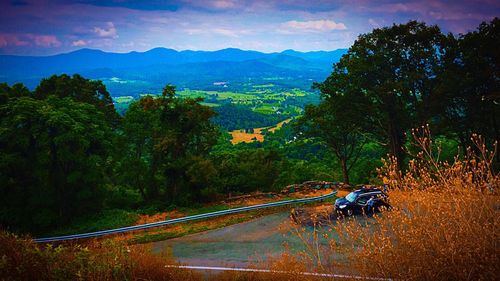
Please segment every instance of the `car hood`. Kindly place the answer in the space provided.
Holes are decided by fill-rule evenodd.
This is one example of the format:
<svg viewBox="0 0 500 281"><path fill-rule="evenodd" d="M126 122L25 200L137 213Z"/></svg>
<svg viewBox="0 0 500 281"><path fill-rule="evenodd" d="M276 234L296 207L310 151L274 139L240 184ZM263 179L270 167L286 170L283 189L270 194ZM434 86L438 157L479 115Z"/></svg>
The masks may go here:
<svg viewBox="0 0 500 281"><path fill-rule="evenodd" d="M343 196L342 198L338 198L335 202L335 204L336 206L341 205L351 204L350 203L347 199L346 200Z"/></svg>

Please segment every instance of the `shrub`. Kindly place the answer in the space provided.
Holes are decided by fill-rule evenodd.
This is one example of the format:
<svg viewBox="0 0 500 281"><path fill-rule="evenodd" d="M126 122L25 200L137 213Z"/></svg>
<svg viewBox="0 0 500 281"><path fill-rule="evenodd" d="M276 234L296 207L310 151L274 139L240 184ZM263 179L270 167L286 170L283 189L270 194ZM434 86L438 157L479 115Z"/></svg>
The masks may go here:
<svg viewBox="0 0 500 281"><path fill-rule="evenodd" d="M55 246L51 244L37 244L29 239L16 236L2 231L0 235L0 280L7 280L202 280L201 275L188 270L164 267L168 264L176 263L167 257L152 254L148 248L143 246L136 246L130 247L118 242L107 240L100 242L93 241L83 245L79 244L71 244Z"/></svg>

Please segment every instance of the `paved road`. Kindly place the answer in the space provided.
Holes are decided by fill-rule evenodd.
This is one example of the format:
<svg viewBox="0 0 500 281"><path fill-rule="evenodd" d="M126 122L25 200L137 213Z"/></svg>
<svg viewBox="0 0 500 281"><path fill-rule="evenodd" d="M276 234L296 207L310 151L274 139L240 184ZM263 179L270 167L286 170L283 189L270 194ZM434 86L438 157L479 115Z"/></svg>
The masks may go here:
<svg viewBox="0 0 500 281"><path fill-rule="evenodd" d="M294 199L247 206L224 210L194 215L178 218L155 222L112 229L85 233L51 237L39 238L34 239L35 242L40 243L44 243L58 241L62 241L95 237L99 237L108 235L152 228L162 226L175 224L177 223L203 219L230 214L239 213L255 210L273 207L289 205L301 203L312 202L318 201L333 197L337 194L337 190L328 194L308 198Z"/></svg>
<svg viewBox="0 0 500 281"><path fill-rule="evenodd" d="M153 251L157 253L163 252L170 253L181 263L190 265L217 266L227 266L246 267L255 262L264 259L269 255L275 256L281 254L284 250L283 244L285 241L292 252L300 251L305 249L304 245L297 236L290 229L290 225L289 212L280 212L255 219L255 220L218 229L174 239L163 241L153 243ZM322 245L326 246L326 240L320 240ZM306 229L312 232L312 227Z"/></svg>

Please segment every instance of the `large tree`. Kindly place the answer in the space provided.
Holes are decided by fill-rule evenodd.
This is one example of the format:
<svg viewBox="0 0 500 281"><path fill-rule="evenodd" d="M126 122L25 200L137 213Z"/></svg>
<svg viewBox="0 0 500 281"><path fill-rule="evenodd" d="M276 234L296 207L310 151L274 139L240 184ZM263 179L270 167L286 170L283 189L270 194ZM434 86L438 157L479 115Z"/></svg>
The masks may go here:
<svg viewBox="0 0 500 281"><path fill-rule="evenodd" d="M326 147L330 149L340 162L344 183L350 183L349 173L358 160L364 145L368 141L367 124L368 126L366 111L368 111L368 105L364 97L360 93L350 92L349 84L340 82L345 78L345 73L337 72L340 69L335 68L329 79L322 83L314 85L320 89L324 98L318 106L310 105L306 107L304 115L297 121L297 131L304 137L311 137L320 140Z"/></svg>
<svg viewBox="0 0 500 281"><path fill-rule="evenodd" d="M112 130L104 118L104 114L93 105L77 102L69 98L59 98L51 96L43 100L37 100L30 97L12 98L5 104L0 106L0 171L0 225L33 231L59 224L67 223L73 216L81 215L97 209L101 206L103 186L106 182L105 166L111 149Z"/></svg>
<svg viewBox="0 0 500 281"><path fill-rule="evenodd" d="M327 79L328 86L335 90L339 86L350 89L346 96L352 95L363 94L370 104L367 108L356 108L370 117L370 121L373 125L371 132L378 136L380 141L387 145L391 154L397 158L400 166L404 155L402 147L405 141L405 134L411 127L425 124L432 115L433 90L436 84L436 77L442 70L442 62L447 43L447 37L443 35L437 26L429 26L415 21L411 21L407 23L373 30L371 33L360 35L353 45L335 66L332 76ZM339 74L343 75L342 79L338 79ZM333 90L326 95L337 92Z"/></svg>
<svg viewBox="0 0 500 281"><path fill-rule="evenodd" d="M40 83L36 88L34 92L35 99L44 99L52 95L61 98L69 97L76 101L91 104L95 106L104 113L106 120L114 127L118 126L119 116L114 107L112 99L104 84L98 80L89 80L77 74L71 76L64 74L60 75L54 75L46 79L42 79Z"/></svg>
<svg viewBox="0 0 500 281"><path fill-rule="evenodd" d="M20 83L15 84L11 86L10 86L6 83L0 83L0 105L7 103L9 99L26 96L31 96L32 94L26 86Z"/></svg>
<svg viewBox="0 0 500 281"><path fill-rule="evenodd" d="M482 23L477 30L460 36L451 47L446 57L446 71L439 77L440 81L439 94L441 95L440 104L443 109L440 114L444 131L458 138L464 149L472 145L470 138L472 133L482 134L490 142L500 139L500 53L497 48L500 44L500 18L495 18L489 23ZM500 162L500 158L496 159Z"/></svg>
<svg viewBox="0 0 500 281"><path fill-rule="evenodd" d="M150 200L161 197L175 201L181 200L180 196L197 196L201 190L195 188L200 186L198 178L206 178L202 173L210 171L209 164L203 159L216 142L219 132L210 120L215 114L210 108L200 104L201 99L182 99L175 96L175 88L167 84L161 97L144 97L137 102L132 104L125 116L123 124L125 136L129 141L131 153L125 161L129 163L135 163L139 170L132 171L133 182L145 197ZM207 167L201 170L192 169L193 165Z"/></svg>

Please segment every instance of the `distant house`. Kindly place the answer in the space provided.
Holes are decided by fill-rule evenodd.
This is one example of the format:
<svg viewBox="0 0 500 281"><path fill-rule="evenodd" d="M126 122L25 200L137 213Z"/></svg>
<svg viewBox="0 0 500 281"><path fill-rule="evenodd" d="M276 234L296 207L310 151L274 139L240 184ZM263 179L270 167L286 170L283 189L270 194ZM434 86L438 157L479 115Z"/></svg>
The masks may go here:
<svg viewBox="0 0 500 281"><path fill-rule="evenodd" d="M218 82L213 82L213 85L216 86L223 86L227 87L227 82L223 81L216 81Z"/></svg>

